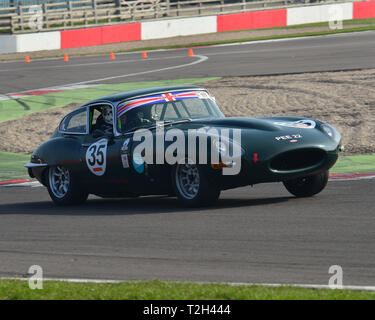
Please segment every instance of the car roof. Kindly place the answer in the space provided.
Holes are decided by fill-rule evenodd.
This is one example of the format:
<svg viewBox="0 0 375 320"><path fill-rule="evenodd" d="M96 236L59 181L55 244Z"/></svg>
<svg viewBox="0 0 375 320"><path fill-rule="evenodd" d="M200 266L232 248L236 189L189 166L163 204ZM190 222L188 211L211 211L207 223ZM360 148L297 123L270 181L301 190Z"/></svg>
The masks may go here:
<svg viewBox="0 0 375 320"><path fill-rule="evenodd" d="M110 102L115 104L122 101L128 100L132 98L150 95L152 94L177 91L184 90L207 90L204 88L199 86L189 85L181 85L179 86L170 86L154 87L135 90L123 92L116 94L105 96L88 102L80 107L84 107L91 104L103 102Z"/></svg>

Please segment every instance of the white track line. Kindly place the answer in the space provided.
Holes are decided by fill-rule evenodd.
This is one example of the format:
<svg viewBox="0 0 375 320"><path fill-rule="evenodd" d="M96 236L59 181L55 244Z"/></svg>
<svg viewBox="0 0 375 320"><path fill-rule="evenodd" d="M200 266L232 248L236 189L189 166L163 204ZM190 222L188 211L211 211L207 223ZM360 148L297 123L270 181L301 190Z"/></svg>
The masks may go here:
<svg viewBox="0 0 375 320"><path fill-rule="evenodd" d="M375 286L363 286L353 285L343 286L339 288L333 288L328 285L309 284L275 283L263 283L225 282L212 282L190 281L171 281L169 282L180 283L209 284L223 285L236 286L255 286L276 287L274 288L283 287L291 287L313 289L328 289L335 290L339 289L348 290L373 291L375 292ZM117 280L95 279L68 278L43 278L42 281L57 281L73 283L118 283L129 282L134 283L148 281L146 280ZM28 281L30 278L6 277L0 277L1 280L15 280ZM35 278L32 279L35 280Z"/></svg>
<svg viewBox="0 0 375 320"><path fill-rule="evenodd" d="M216 44L218 45L206 46L209 47L216 47L233 46L238 45L259 44L277 42L295 41L313 39L325 38L336 37L342 37L350 35L356 36L359 35L359 32L348 32L346 33L340 33L323 35L309 36L301 36L286 38L271 39L265 40L256 40L232 43ZM360 32L361 34L370 33L374 33L374 31L372 30L368 30L366 31L362 31Z"/></svg>
<svg viewBox="0 0 375 320"><path fill-rule="evenodd" d="M86 84L90 83L99 82L116 79L129 77L139 75L157 72L175 69L182 68L190 66L201 63L207 60L209 58L208 57L201 55L196 55L193 57L198 57L198 60L192 62L179 65L150 70L121 75L102 78L84 81L62 85L57 85L52 87L33 89L29 89L24 91L18 92L8 93L4 96L20 93L31 91L46 90L56 88L57 86L60 87L73 86Z"/></svg>
<svg viewBox="0 0 375 320"><path fill-rule="evenodd" d="M318 289L333 289L353 290L370 291L374 291L375 293L375 286L359 286L355 285L343 286L339 288L333 288L328 285L308 284L293 284L265 283L232 283L228 282L230 283L219 283L221 284L225 284L233 286L256 286L277 287L283 287L287 286L299 288Z"/></svg>
<svg viewBox="0 0 375 320"><path fill-rule="evenodd" d="M168 57L154 58L140 59L142 58L137 59L121 60L99 62L83 63L75 64L65 63L64 65L46 66L33 67L29 68L25 67L26 68L10 69L0 69L0 72L6 72L28 70L52 69L61 68L75 67L86 66L102 65L109 64L115 64L133 62L143 62L161 60L172 59L176 59L188 57L187 55L185 56L176 56Z"/></svg>
<svg viewBox="0 0 375 320"><path fill-rule="evenodd" d="M35 90L26 90L28 91L23 91L18 93L5 95L0 95L0 101L12 100L13 99L28 98L30 97L40 95L38 94L30 94ZM70 86L58 87L59 86L48 88L48 91L51 90L51 91L56 90L58 94L58 92L69 90L83 89L96 87L97 86L101 84L92 84L88 85L80 85L74 86L68 87ZM52 92L47 92L48 93L39 94L41 95L48 94ZM40 89L36 91L43 91L43 89Z"/></svg>
<svg viewBox="0 0 375 320"><path fill-rule="evenodd" d="M29 182L14 183L8 184L3 185L3 187L35 187L42 187L43 185L38 181L31 181Z"/></svg>

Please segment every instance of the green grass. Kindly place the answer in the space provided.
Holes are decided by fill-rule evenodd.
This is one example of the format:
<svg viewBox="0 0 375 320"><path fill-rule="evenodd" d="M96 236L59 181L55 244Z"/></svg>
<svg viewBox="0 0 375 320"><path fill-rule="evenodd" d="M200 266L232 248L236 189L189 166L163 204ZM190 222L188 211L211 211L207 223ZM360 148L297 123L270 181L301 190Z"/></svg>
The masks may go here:
<svg viewBox="0 0 375 320"><path fill-rule="evenodd" d="M354 172L363 173L375 172L375 155L356 155L354 156L346 156L340 157L338 161L335 165L330 172L338 174L341 173L350 173Z"/></svg>
<svg viewBox="0 0 375 320"><path fill-rule="evenodd" d="M357 19L345 20L343 21L343 25L348 25L365 24L375 24L375 18L365 18L363 19Z"/></svg>
<svg viewBox="0 0 375 320"><path fill-rule="evenodd" d="M26 168L24 168L24 164L25 164L30 160L30 156L21 154L9 153L4 152L0 152L0 181L14 179L29 179Z"/></svg>
<svg viewBox="0 0 375 320"><path fill-rule="evenodd" d="M118 93L124 91L146 88L154 86L163 86L174 85L191 84L203 82L220 78L210 78L179 79L177 80L153 81L143 82L134 82L114 84L108 84L82 89L69 90L60 92L27 97L14 100L15 99L10 100L0 101L0 122L16 119L28 114L62 106L72 103L81 103L107 95Z"/></svg>
<svg viewBox="0 0 375 320"><path fill-rule="evenodd" d="M107 299L126 300L130 299L135 300L154 300L158 299L167 300L193 300L198 299L221 300L286 300L284 299L293 300L297 299L306 300L341 300L355 299L364 300L375 300L375 292L341 290L321 289L323 290L298 288L287 286L278 288L259 286L235 286L215 284L206 284L184 283L161 281L135 282L124 282L116 284L73 283L54 281L45 281L41 290L33 290L29 289L27 281L13 280L0 280L0 299L12 300L21 299L37 299L66 300L85 299L92 300Z"/></svg>
<svg viewBox="0 0 375 320"><path fill-rule="evenodd" d="M12 153L0 152L0 181L4 180L17 179L28 179L29 177L25 168L24 169L24 164L31 160L29 155L18 154ZM340 157L338 161L334 167L329 172L337 174L342 173L363 172L361 173L370 172L375 172L375 155L357 155L355 156L344 156Z"/></svg>

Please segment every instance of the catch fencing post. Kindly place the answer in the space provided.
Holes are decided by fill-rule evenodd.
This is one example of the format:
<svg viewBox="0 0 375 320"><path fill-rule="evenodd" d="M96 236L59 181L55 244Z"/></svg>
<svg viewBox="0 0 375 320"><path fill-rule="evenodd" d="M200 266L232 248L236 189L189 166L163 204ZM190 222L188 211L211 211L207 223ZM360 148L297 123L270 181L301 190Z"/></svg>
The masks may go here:
<svg viewBox="0 0 375 320"><path fill-rule="evenodd" d="M70 0L68 2L69 8L70 24L70 26L73 26L73 19L72 8L72 4Z"/></svg>
<svg viewBox="0 0 375 320"><path fill-rule="evenodd" d="M43 5L43 9L42 13L43 11L42 22L42 29L43 27L43 20L45 20L46 29L48 29L49 25L48 20L47 9L48 11L47 3L44 3Z"/></svg>

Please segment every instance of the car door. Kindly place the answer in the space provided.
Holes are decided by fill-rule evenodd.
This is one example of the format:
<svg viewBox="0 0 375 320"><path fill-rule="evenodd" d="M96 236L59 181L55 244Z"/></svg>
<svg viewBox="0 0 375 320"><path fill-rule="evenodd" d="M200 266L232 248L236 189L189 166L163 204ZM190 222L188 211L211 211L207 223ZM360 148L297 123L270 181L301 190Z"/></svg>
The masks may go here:
<svg viewBox="0 0 375 320"><path fill-rule="evenodd" d="M81 181L82 174L85 170L82 161L80 150L80 147L84 142L89 131L87 123L88 115L88 111L87 107L82 107L73 111L65 116L59 124L57 135L67 138L66 146L55 150L53 150L53 155L57 160L56 162L69 168L73 173L78 175Z"/></svg>
<svg viewBox="0 0 375 320"><path fill-rule="evenodd" d="M119 194L127 189L128 178L129 160L121 150L124 140L123 136L115 136L113 131L110 133L101 132L95 129L95 123L99 116L101 106L113 106L107 103L89 105L89 132L86 136L82 144L81 153L81 158L84 163L85 169L85 177L84 182L91 193L99 193L104 195Z"/></svg>

